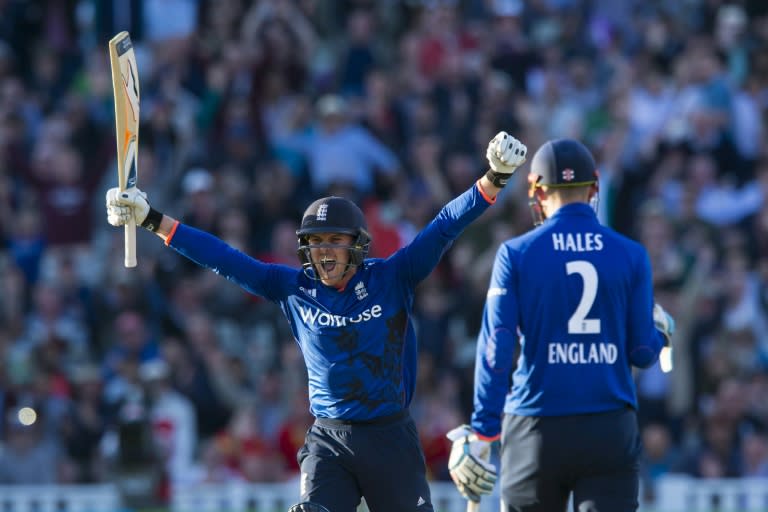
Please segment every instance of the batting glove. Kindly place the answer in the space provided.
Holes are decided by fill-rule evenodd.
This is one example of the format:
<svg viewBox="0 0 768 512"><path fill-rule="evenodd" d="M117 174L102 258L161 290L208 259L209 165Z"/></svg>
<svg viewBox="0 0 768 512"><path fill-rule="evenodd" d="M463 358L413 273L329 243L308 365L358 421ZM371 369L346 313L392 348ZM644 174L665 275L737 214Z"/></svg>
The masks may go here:
<svg viewBox="0 0 768 512"><path fill-rule="evenodd" d="M675 330L675 322L673 317L663 309L663 307L657 303L655 303L653 309L653 318L655 327L664 335L667 341L667 345L670 345L671 337Z"/></svg>
<svg viewBox="0 0 768 512"><path fill-rule="evenodd" d="M135 187L132 187L122 191L118 188L112 188L107 191L106 196L107 219L108 223L114 226L122 226L129 223L132 219L136 224L155 232L159 226L162 219L162 214L150 206L148 202L146 193Z"/></svg>
<svg viewBox="0 0 768 512"><path fill-rule="evenodd" d="M501 131L489 142L486 154L490 169L485 176L496 186L500 188L504 187L509 179L518 167L526 161L527 147L518 140L505 132Z"/></svg>
<svg viewBox="0 0 768 512"><path fill-rule="evenodd" d="M488 462L491 451L491 442L480 439L469 425L461 425L447 433L448 440L453 441L448 464L449 473L460 493L467 499L479 503L481 496L490 494L497 479L497 473L495 465Z"/></svg>

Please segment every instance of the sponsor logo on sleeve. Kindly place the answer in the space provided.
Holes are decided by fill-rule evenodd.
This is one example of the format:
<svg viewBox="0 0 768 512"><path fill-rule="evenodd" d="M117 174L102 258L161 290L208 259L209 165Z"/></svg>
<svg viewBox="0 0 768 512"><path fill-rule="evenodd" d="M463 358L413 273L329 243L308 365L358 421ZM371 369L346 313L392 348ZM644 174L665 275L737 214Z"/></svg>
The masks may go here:
<svg viewBox="0 0 768 512"><path fill-rule="evenodd" d="M489 298L491 297L502 296L507 294L507 290L506 288L496 287L490 287L487 293L487 297Z"/></svg>

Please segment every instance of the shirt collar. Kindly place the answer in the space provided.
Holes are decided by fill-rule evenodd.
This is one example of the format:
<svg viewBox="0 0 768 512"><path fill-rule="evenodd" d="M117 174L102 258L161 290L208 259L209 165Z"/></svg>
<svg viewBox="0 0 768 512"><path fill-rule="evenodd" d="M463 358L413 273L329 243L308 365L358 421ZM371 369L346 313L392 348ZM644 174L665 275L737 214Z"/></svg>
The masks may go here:
<svg viewBox="0 0 768 512"><path fill-rule="evenodd" d="M596 217L595 211L593 209L588 203L580 202L566 204L560 207L551 218L556 218L568 216L583 216Z"/></svg>

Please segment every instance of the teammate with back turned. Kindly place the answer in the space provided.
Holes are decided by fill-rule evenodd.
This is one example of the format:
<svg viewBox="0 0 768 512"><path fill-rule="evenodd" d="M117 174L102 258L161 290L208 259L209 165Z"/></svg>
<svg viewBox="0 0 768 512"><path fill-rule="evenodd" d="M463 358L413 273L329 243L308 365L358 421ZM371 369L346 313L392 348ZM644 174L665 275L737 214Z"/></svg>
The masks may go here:
<svg viewBox="0 0 768 512"><path fill-rule="evenodd" d="M631 367L647 368L654 363L675 327L672 319L653 299L650 262L644 247L600 224L595 213L599 183L595 162L588 149L576 140L562 139L546 142L533 156L529 178L529 201L537 228L502 244L496 254L476 350L474 409L470 424L458 427L447 434L454 441L448 467L460 492L473 502L490 493L497 478L495 466L488 461L491 443L501 437L500 461L502 510L518 512L564 512L572 492L576 511L626 512L638 509L638 458L641 450L636 413L637 401Z"/></svg>
<svg viewBox="0 0 768 512"><path fill-rule="evenodd" d="M468 190L448 203L412 242L385 259L366 258L371 239L362 212L354 203L339 197L325 197L314 202L305 210L298 233L298 255L304 270L261 262L231 247L214 236L185 225L151 208L143 191L110 189L107 194L108 223L118 227L132 220L159 235L172 248L193 261L224 276L250 292L280 304L303 354L308 373L310 408L315 420L298 455L301 469L301 502L295 510L329 510L333 512L353 512L363 496L371 512L428 512L433 510L426 475L425 463L416 428L407 411L415 388L417 347L411 316L416 285L426 278L461 231L489 207L517 167L525 161L526 146L502 131L489 144L486 153L491 169Z"/></svg>

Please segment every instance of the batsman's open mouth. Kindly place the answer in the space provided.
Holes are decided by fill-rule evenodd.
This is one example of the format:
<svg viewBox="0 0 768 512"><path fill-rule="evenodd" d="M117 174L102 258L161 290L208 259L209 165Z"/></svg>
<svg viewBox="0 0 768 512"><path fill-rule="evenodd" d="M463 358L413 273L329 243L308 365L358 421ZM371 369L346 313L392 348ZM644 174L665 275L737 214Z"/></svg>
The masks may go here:
<svg viewBox="0 0 768 512"><path fill-rule="evenodd" d="M328 260L325 259L321 260L321 266L323 270L326 274L330 274L336 267L337 263L336 260Z"/></svg>

